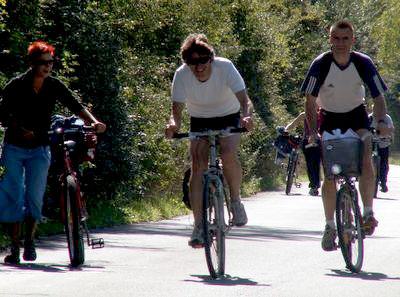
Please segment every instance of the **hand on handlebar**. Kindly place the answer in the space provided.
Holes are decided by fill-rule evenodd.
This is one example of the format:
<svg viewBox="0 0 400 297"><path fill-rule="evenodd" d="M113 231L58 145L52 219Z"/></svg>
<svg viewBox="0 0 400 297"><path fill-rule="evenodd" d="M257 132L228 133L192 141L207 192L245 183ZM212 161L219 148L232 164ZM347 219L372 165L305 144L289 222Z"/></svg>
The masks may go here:
<svg viewBox="0 0 400 297"><path fill-rule="evenodd" d="M245 116L247 117L242 117L240 120L241 127L243 127L247 129L247 131L251 131L253 129L254 125L253 121L251 116Z"/></svg>
<svg viewBox="0 0 400 297"><path fill-rule="evenodd" d="M178 129L177 125L169 123L168 125L167 123L165 130L165 134L166 138L171 139L173 138L174 134L178 132L179 131L179 127Z"/></svg>
<svg viewBox="0 0 400 297"><path fill-rule="evenodd" d="M96 123L92 123L93 128L95 129L96 133L104 133L106 129L106 125L104 123L100 122L94 122Z"/></svg>

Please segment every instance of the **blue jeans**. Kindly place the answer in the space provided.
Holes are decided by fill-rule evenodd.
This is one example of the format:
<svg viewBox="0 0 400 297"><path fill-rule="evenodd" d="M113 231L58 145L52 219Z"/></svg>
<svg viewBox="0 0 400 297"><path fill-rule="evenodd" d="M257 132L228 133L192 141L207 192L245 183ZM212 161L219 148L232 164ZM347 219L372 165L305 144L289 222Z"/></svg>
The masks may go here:
<svg viewBox="0 0 400 297"><path fill-rule="evenodd" d="M40 220L43 202L43 198L46 187L48 171L50 165L51 155L49 146L41 146L36 148L30 149L23 148L9 144L4 144L1 160L1 164L5 167L5 173L0 182L0 222L14 223L23 221L25 217L29 216L36 220Z"/></svg>

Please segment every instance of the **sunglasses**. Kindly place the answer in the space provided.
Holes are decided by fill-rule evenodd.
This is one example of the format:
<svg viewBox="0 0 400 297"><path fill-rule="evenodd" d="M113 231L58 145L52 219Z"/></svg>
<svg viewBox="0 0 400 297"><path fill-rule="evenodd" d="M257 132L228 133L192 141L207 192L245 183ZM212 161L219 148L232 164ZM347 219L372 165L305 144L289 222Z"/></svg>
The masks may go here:
<svg viewBox="0 0 400 297"><path fill-rule="evenodd" d="M192 58L188 59L186 63L191 66L196 66L200 64L205 64L209 62L210 61L210 57L208 56L204 56L202 57L196 58Z"/></svg>
<svg viewBox="0 0 400 297"><path fill-rule="evenodd" d="M50 60L38 60L33 63L36 65L46 65L48 66L53 64L54 62L54 60L52 59Z"/></svg>

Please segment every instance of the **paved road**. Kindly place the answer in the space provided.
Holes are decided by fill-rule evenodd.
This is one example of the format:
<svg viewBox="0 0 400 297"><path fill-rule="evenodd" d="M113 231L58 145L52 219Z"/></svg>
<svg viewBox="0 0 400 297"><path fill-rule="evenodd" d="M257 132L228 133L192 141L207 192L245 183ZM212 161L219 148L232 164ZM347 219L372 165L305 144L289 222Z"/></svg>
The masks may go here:
<svg viewBox="0 0 400 297"><path fill-rule="evenodd" d="M390 191L375 200L375 209L379 224L376 234L365 241L365 261L361 274L353 274L345 269L340 251L325 253L320 248L321 231L324 225L321 198L308 196L305 184L289 197L280 192L265 192L245 200L245 204L250 219L247 227L232 229L227 242L227 253L226 278L212 281L208 275L203 250L194 250L186 246L191 230L192 218L185 216L166 221L111 228L96 231L107 241L105 249L87 250L87 263L79 269L71 269L68 265L66 246L61 236L43 239L39 242L38 259L34 264L23 263L17 267L0 264L0 296L152 296L222 296L252 296L295 297L308 296L337 297L400 296L400 221L400 167L392 166L388 183Z"/></svg>

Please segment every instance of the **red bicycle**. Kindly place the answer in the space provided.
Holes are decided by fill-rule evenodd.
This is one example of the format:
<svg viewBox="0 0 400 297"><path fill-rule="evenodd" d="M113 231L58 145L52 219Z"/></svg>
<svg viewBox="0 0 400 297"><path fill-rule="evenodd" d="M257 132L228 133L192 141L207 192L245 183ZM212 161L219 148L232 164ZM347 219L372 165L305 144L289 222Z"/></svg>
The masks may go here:
<svg viewBox="0 0 400 297"><path fill-rule="evenodd" d="M87 241L88 245L94 248L100 248L104 247L104 242L103 238L90 238L90 234L87 225L88 214L84 197L81 192L78 167L80 163L94 159L94 149L97 142L96 134L93 127L84 125L84 122L75 116L67 118L60 116L55 116L59 118L53 119L52 129L49 133L51 138L52 156L56 173L56 184L60 203L61 219L64 226L68 247L71 266L76 267L84 263L85 258L83 233L86 233Z"/></svg>

